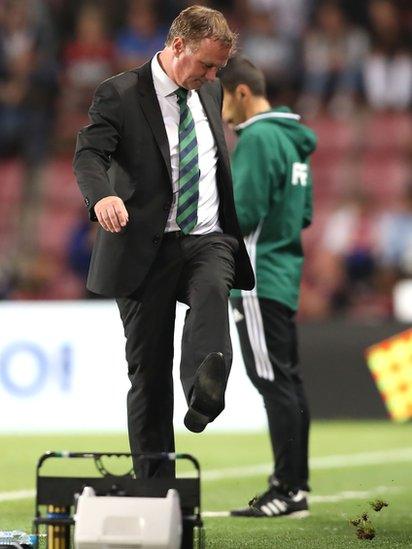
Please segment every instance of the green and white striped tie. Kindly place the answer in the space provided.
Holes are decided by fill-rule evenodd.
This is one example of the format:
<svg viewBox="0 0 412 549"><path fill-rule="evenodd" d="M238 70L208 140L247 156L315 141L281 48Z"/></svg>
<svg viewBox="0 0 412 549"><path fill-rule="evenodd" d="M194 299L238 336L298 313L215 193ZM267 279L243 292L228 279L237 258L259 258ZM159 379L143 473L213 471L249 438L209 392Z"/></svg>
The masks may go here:
<svg viewBox="0 0 412 549"><path fill-rule="evenodd" d="M198 162L198 149L194 121L190 110L187 104L187 100L188 90L179 87L175 92L178 98L178 102L180 109L179 134L179 169L178 192L178 200L176 221L181 230L184 234L188 234L195 228L197 221L197 212L199 193L199 182L200 174Z"/></svg>

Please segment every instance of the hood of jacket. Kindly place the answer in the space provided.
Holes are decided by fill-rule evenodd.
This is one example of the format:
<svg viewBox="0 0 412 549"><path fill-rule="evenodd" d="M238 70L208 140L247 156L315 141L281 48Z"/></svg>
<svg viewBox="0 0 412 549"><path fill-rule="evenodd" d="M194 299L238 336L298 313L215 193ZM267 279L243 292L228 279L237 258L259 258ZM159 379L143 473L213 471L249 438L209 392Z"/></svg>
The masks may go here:
<svg viewBox="0 0 412 549"><path fill-rule="evenodd" d="M235 128L236 132L240 133L247 128L258 122L277 125L282 131L295 145L301 157L306 158L315 150L317 142L314 132L308 127L300 122L301 116L294 113L287 107L281 106L255 115Z"/></svg>

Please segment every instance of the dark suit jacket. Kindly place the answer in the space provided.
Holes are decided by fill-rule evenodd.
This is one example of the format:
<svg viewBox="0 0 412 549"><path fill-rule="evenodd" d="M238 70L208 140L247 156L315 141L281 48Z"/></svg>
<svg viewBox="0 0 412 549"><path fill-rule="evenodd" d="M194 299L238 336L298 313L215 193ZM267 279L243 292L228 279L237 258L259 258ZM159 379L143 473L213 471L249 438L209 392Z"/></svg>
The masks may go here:
<svg viewBox="0 0 412 549"><path fill-rule="evenodd" d="M92 255L87 284L91 291L110 297L128 296L138 289L155 258L161 242L172 201L172 176L168 140L160 108L155 91L150 62L137 69L117 75L103 82L97 89L89 113L92 123L79 131L74 161L74 170L91 219L95 221L94 206L101 198L117 194L124 201L129 214L129 223L122 233L111 233L99 228ZM235 288L252 289L254 285L254 276L238 224L234 205L229 160L221 122L222 87L218 81L203 85L200 91L200 98L208 118L217 146L218 154L217 181L220 200L220 221L224 232L236 237L239 242L239 249L235 257Z"/></svg>

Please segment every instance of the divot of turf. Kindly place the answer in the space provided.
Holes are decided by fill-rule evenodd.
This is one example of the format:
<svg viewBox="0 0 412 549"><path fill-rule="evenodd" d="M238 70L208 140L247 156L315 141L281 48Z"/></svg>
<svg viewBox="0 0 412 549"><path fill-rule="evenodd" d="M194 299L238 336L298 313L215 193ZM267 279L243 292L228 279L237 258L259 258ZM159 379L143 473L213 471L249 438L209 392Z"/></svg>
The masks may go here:
<svg viewBox="0 0 412 549"><path fill-rule="evenodd" d="M370 502L369 503L373 510L377 512L380 512L383 508L388 506L389 505L388 502L385 501L380 499L377 499Z"/></svg>
<svg viewBox="0 0 412 549"><path fill-rule="evenodd" d="M364 510L359 516L354 518L349 521L351 525L356 526L356 534L358 539L366 540L370 540L375 538L376 534L376 530L369 517L368 513ZM369 502L370 507L376 512L380 512L383 508L389 506L388 502L380 499L376 499Z"/></svg>

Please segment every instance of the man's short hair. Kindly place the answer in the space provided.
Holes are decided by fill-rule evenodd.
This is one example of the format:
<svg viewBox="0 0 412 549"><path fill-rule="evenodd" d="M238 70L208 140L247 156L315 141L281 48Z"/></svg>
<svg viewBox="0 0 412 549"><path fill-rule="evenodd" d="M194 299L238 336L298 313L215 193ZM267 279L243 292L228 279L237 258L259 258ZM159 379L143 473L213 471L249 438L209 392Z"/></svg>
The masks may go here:
<svg viewBox="0 0 412 549"><path fill-rule="evenodd" d="M203 39L208 38L218 41L229 48L232 52L236 49L237 35L231 31L225 18L221 12L213 9L198 5L193 5L180 12L180 13L174 20L171 25L166 41L166 46L170 46L175 37L182 37L187 43L196 47Z"/></svg>
<svg viewBox="0 0 412 549"><path fill-rule="evenodd" d="M243 84L247 85L250 89L253 95L260 97L266 97L266 86L265 77L262 71L258 68L248 59L240 55L236 55L229 60L226 66L219 71L218 75L225 89L232 93L235 91L238 85Z"/></svg>

